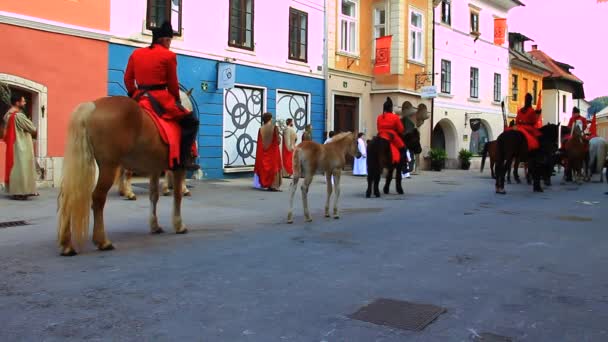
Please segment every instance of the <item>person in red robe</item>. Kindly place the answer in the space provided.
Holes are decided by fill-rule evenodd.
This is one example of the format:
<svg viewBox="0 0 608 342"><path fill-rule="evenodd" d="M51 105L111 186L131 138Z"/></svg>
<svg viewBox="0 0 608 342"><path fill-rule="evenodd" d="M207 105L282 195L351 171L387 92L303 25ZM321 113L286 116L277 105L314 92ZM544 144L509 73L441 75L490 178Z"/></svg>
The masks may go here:
<svg viewBox="0 0 608 342"><path fill-rule="evenodd" d="M282 158L283 164L284 176L289 178L293 173L293 152L295 148L297 139L297 133L293 126L293 118L286 119L286 127L283 133L282 146Z"/></svg>
<svg viewBox="0 0 608 342"><path fill-rule="evenodd" d="M279 191L282 179L281 174L281 161L279 144L280 142L278 128L272 123L272 113L264 113L262 116L262 126L258 132L256 155L254 170L255 175L258 177L261 187L272 191Z"/></svg>
<svg viewBox="0 0 608 342"><path fill-rule="evenodd" d="M525 96L525 102L524 106L518 112L516 118L516 129L522 133L525 137L527 141L528 145L528 150L538 149L540 146L537 138L540 134L539 130L536 126L538 122L539 117L542 112L542 109L533 109L532 104L533 96L528 92Z"/></svg>
<svg viewBox="0 0 608 342"><path fill-rule="evenodd" d="M383 106L383 113L378 116L377 121L377 126L378 136L381 138L389 141L391 145L392 159L393 164L397 164L401 162L403 164L407 161L406 147L401 137L405 131L403 124L399 116L393 112L393 104L391 99L388 97Z"/></svg>
<svg viewBox="0 0 608 342"><path fill-rule="evenodd" d="M148 47L136 49L129 58L124 77L124 82L129 96L135 99L145 108L150 108L165 120L178 120L181 128L180 151L180 166L189 170L195 170L201 168L193 163L191 151L198 131L199 122L191 111L184 108L181 104L177 71L177 55L169 50L172 42L173 30L169 22L164 22L161 27L153 29L152 44Z"/></svg>

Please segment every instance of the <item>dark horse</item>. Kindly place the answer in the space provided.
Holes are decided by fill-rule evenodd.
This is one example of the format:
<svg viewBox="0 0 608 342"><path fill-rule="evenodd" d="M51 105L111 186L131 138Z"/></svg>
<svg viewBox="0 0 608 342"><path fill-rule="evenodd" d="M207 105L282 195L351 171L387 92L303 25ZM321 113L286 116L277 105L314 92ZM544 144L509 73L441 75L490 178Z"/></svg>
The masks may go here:
<svg viewBox="0 0 608 342"><path fill-rule="evenodd" d="M396 191L400 194L404 193L402 186L402 163L392 164L390 143L384 139L376 136L367 144L367 168L368 174L367 179L368 185L366 193L367 198L371 197L373 183L374 195L380 198L379 183L383 169L388 169L384 190L385 195L389 193L389 188L393 177L393 173L396 169L395 183L396 181ZM420 154L422 150L420 143L420 132L415 128L403 136L403 140L409 151L415 154Z"/></svg>
<svg viewBox="0 0 608 342"><path fill-rule="evenodd" d="M550 179L555 162L554 154L557 150L558 132L558 126L553 124L548 124L540 128L541 135L538 137L540 148L528 152L528 145L525 136L520 132L516 130L511 130L501 133L497 139L496 168L496 193L505 194L504 186L505 180L505 173L514 160L528 161L528 171L533 181L533 190L538 193L543 191L540 184L540 179L543 178L546 185L550 185Z"/></svg>

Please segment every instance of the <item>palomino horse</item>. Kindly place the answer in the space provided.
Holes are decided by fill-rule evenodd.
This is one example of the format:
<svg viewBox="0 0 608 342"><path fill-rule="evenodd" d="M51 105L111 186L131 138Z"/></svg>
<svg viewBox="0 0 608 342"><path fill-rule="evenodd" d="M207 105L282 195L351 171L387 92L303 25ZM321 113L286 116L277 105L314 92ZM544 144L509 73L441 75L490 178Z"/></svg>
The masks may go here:
<svg viewBox="0 0 608 342"><path fill-rule="evenodd" d="M599 173L600 177L600 182L603 182L604 178L604 174L602 172L604 166L608 155L608 145L606 140L602 137L595 137L589 140L589 161L587 169L588 169L587 174L590 180L595 173Z"/></svg>
<svg viewBox="0 0 608 342"><path fill-rule="evenodd" d="M136 200L137 198L132 189L131 182L133 172L122 167L120 167L117 172L114 184L118 186L120 196L128 200ZM171 194L170 189L173 189L173 175L171 170L165 170L164 180L161 186L161 193L163 196L167 196ZM190 196L191 194L185 183L185 179L182 185L182 195L185 197Z"/></svg>
<svg viewBox="0 0 608 342"><path fill-rule="evenodd" d="M63 169L63 174L58 201L58 238L62 256L76 256L76 246L81 251L88 236L90 214L88 210L93 209L94 224L92 240L99 250L105 251L115 249L105 233L103 211L108 192L112 186L117 169L121 166L139 173L150 175L150 195L151 209L149 218L150 232L156 234L164 232L158 223L156 208L159 197L159 179L162 172L167 168L169 149L162 139L154 122L144 110L132 98L121 96L99 98L94 101L80 104L73 112L70 120ZM177 234L187 233L187 229L182 221L181 212L182 191L174 191L173 226ZM188 110L192 110L192 104L189 99L191 90L187 93L180 92L182 103ZM180 169L173 172L174 183L181 184L185 176L185 170ZM99 175L96 182L96 164L99 170Z"/></svg>
<svg viewBox="0 0 608 342"><path fill-rule="evenodd" d="M298 183L300 178L304 177L304 182L301 188L304 213L306 222L312 222L309 210L308 203L308 191L314 175L319 171L323 171L326 177L327 187L327 197L325 207L325 217L330 217L330 199L332 192L332 175L334 179L335 189L333 215L335 219L339 219L338 202L340 194L340 181L341 173L346 161L346 154L359 159L360 153L358 150L357 133L345 132L337 134L333 137L332 141L326 144L321 144L311 141L304 141L295 148L293 156L293 165L294 171L290 187L289 208L287 222L293 224L293 202Z"/></svg>
<svg viewBox="0 0 608 342"><path fill-rule="evenodd" d="M579 185L581 184L584 177L583 171L585 167L588 155L586 150L587 146L581 129L579 125L573 125L571 136L564 146L565 156L568 172L572 173L573 180ZM566 172L564 172L564 184L566 179Z"/></svg>
<svg viewBox="0 0 608 342"><path fill-rule="evenodd" d="M383 191L386 195L389 193L391 183L393 176L393 172L396 172L395 178L396 190L399 194L403 194L402 181L402 163L393 164L392 161L390 143L385 139L376 136L367 144L367 167L368 173L367 180L368 186L366 192L366 198L371 197L372 187L374 192L375 197L380 197L379 185L381 176L384 169L388 171L386 175L385 184ZM415 128L403 136L403 140L408 149L415 154L420 154L422 150L420 143L420 132Z"/></svg>
<svg viewBox="0 0 608 342"><path fill-rule="evenodd" d="M533 181L533 190L536 192L543 192L539 181L543 178L546 184L550 184L550 179L555 160L554 155L557 148L558 130L558 126L553 124L548 124L539 129L541 134L538 138L540 147L529 152L527 141L523 133L516 130L510 130L502 132L497 139L496 168L496 178L495 191L499 194L506 194L504 187L506 170L511 165L513 161L517 159L528 162L528 171Z"/></svg>

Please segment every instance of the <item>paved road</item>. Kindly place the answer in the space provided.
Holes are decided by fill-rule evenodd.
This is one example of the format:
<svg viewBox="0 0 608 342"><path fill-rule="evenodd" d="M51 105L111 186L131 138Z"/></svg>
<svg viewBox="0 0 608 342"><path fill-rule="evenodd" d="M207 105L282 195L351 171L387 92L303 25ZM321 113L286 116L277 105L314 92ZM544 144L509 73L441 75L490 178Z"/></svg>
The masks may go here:
<svg viewBox="0 0 608 342"><path fill-rule="evenodd" d="M43 190L40 198L22 203L0 198L0 221L27 219L32 225L0 229L0 341L74 340L149 341L471 341L475 335L487 332L523 341L608 341L608 263L607 188L606 184L586 184L581 187L557 185L542 194L533 194L528 186L508 186L508 196L495 195L490 177L474 172L446 171L439 173L427 172L405 182L406 196L391 195L378 199L364 199L362 178L344 177L342 220L322 218L323 183L316 179L311 196L315 222L304 225L299 200L295 225L285 225L287 192L269 193L250 189L250 180L238 180L194 183L193 195L184 202L184 216L191 232L185 236L170 234L152 236L147 234L148 203L144 188L135 188L141 199L135 202L120 200L114 192L106 208L107 230L117 249L108 253L90 249L75 258L59 258L55 240L55 190ZM421 332L404 331L350 319L346 316L378 298L388 298L442 306L448 310ZM162 197L160 207L161 223L170 231L170 199Z"/></svg>

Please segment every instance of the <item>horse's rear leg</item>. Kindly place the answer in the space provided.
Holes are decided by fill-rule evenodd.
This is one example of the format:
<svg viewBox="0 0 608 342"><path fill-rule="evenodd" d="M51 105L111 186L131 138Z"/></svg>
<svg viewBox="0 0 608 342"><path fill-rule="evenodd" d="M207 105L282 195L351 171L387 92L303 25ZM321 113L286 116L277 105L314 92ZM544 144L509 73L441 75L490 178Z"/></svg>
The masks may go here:
<svg viewBox="0 0 608 342"><path fill-rule="evenodd" d="M383 190L384 194L389 194L390 190L390 184L392 180L393 176L394 168L392 165L388 170L385 181L385 184Z"/></svg>
<svg viewBox="0 0 608 342"><path fill-rule="evenodd" d="M150 228L150 232L153 234L159 234L164 232L162 228L158 223L157 212L157 205L159 197L159 175L154 175L150 177L150 187L149 192L150 190L149 196L151 208L150 206L150 216L149 220Z"/></svg>
<svg viewBox="0 0 608 342"><path fill-rule="evenodd" d="M340 186L341 170L338 169L334 171L335 191L334 199L333 214L334 219L338 219L340 218L339 214L338 203L340 195ZM329 195L328 193L328 197L329 199Z"/></svg>
<svg viewBox="0 0 608 342"><path fill-rule="evenodd" d="M304 178L304 182L301 188L303 205L305 220L307 222L311 222L312 218L310 214L308 203L308 194L309 188L313 178L313 176L312 172L308 172L310 173L306 173ZM331 184L331 175L330 175L328 180L328 184Z"/></svg>
<svg viewBox="0 0 608 342"><path fill-rule="evenodd" d="M327 193L325 207L325 217L330 217L330 202L332 191L333 186L332 185L332 171L325 173L326 178L327 188ZM335 178L334 176L334 180L335 182Z"/></svg>
<svg viewBox="0 0 608 342"><path fill-rule="evenodd" d="M116 170L116 166L109 166L101 165L100 167L98 180L92 196L93 201L92 202L94 221L93 238L93 242L97 247L100 250L104 251L113 250L114 248L111 242L107 237L105 232L103 212L107 198L107 195L113 184L113 180Z"/></svg>
<svg viewBox="0 0 608 342"><path fill-rule="evenodd" d="M187 229L182 220L181 213L182 191L175 191L174 189L173 193L174 197L173 218L173 223L174 229L176 234L183 234L187 233ZM176 170L172 172L173 174L173 182L174 186L178 184L183 184L185 177L185 170Z"/></svg>

